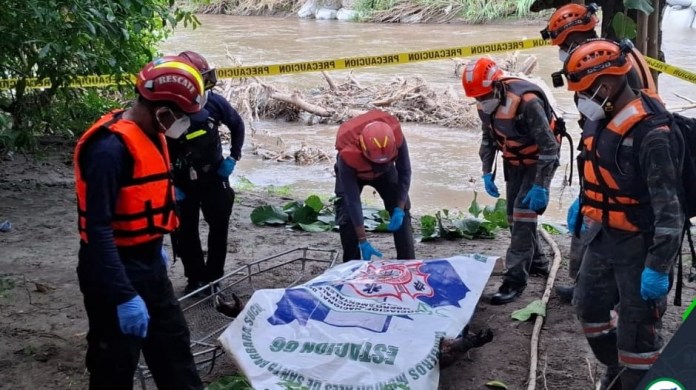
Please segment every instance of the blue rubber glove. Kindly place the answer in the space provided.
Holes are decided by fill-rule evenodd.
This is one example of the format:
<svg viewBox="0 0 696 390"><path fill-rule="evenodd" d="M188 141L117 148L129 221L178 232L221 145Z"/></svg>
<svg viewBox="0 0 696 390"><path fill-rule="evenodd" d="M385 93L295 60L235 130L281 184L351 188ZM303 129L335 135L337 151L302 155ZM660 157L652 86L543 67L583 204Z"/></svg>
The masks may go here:
<svg viewBox="0 0 696 390"><path fill-rule="evenodd" d="M404 211L401 208L397 207L394 210L387 228L388 231L393 232L399 230L403 222L403 219L405 215Z"/></svg>
<svg viewBox="0 0 696 390"><path fill-rule="evenodd" d="M168 254L164 247L162 247L161 250L161 259L166 269L169 265L169 259Z"/></svg>
<svg viewBox="0 0 696 390"><path fill-rule="evenodd" d="M378 257L382 257L383 255L371 245L368 241L364 241L359 243L359 246L363 260L370 260L373 254L374 255Z"/></svg>
<svg viewBox="0 0 696 390"><path fill-rule="evenodd" d="M149 320L149 316L147 308L141 297L138 295L130 300L117 306L117 314L121 331L127 335L131 335L143 338L147 337L147 332Z"/></svg>
<svg viewBox="0 0 696 390"><path fill-rule="evenodd" d="M649 267L645 267L641 276L641 289L640 287L641 297L645 300L653 300L662 298L667 294L669 285L669 274L655 271Z"/></svg>
<svg viewBox="0 0 696 390"><path fill-rule="evenodd" d="M535 183L522 201L522 204L532 210L537 212L545 208L548 204L549 199L548 195L548 191Z"/></svg>
<svg viewBox="0 0 696 390"><path fill-rule="evenodd" d="M228 157L222 161L217 171L217 173L220 177L225 178L229 177L233 171L236 165L236 160L230 157Z"/></svg>
<svg viewBox="0 0 696 390"><path fill-rule="evenodd" d="M180 202L184 200L186 197L185 193L178 187L175 187L175 198L176 202Z"/></svg>
<svg viewBox="0 0 696 390"><path fill-rule="evenodd" d="M481 176L484 180L485 189L488 194L489 195L496 198L500 196L498 189L493 180L493 178L492 173L488 173Z"/></svg>
<svg viewBox="0 0 696 390"><path fill-rule="evenodd" d="M568 210L567 215L567 228L571 235L574 231L576 224L580 208L579 201L577 198Z"/></svg>

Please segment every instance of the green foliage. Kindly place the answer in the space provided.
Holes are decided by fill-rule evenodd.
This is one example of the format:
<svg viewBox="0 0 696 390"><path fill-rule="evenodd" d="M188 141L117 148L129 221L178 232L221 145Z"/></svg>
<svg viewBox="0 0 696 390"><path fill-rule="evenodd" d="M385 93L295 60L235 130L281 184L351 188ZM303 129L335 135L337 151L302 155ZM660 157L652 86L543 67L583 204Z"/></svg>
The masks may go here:
<svg viewBox="0 0 696 390"><path fill-rule="evenodd" d="M207 386L205 390L253 390L253 389L246 379L246 378L239 374L235 375L223 377Z"/></svg>
<svg viewBox="0 0 696 390"><path fill-rule="evenodd" d="M251 214L251 219L253 223L260 226L267 225L273 226L284 225L309 232L324 232L338 229L335 222L335 214L334 205L337 198L331 198L325 203L318 195L311 195L303 201L291 201L281 207L269 205L260 206L254 209ZM363 207L364 224L366 231L386 232L390 217L388 212L382 209Z"/></svg>
<svg viewBox="0 0 696 390"><path fill-rule="evenodd" d="M629 9L635 9L644 13L647 15L651 14L655 10L652 5L652 1L648 0L623 0L624 8Z"/></svg>
<svg viewBox="0 0 696 390"><path fill-rule="evenodd" d="M79 133L103 113L96 115L90 110L77 114L83 107L96 108L101 105L110 106L96 96L100 92L68 91L66 85L77 76L112 74L120 78L135 73L156 55L157 44L166 37L178 23L195 26L200 24L193 14L174 8L174 0L139 0L117 1L83 0L27 0L7 2L0 13L0 28L3 38L0 42L0 77L18 79L16 90L0 92L0 110L11 113L14 132L42 132L46 129L63 133L68 125L60 122L67 117L70 121L69 133ZM45 89L27 89L28 78L49 78L52 87ZM61 115L55 116L56 110L65 111L68 104L76 105ZM21 139L14 139L12 144L21 145ZM52 107L57 100L59 108ZM15 138L24 136L19 134Z"/></svg>
<svg viewBox="0 0 696 390"><path fill-rule="evenodd" d="M495 238L495 232L500 228L508 228L506 208L506 201L503 199L499 199L494 207L488 206L482 210L478 204L475 196L468 210L471 215L466 215L461 212L452 212L446 209L437 211L434 216L430 215L422 216L420 220L421 226L421 241L432 241L440 238L449 239L458 239L462 238L471 239L490 239ZM482 212L483 218L478 217Z"/></svg>
<svg viewBox="0 0 696 390"><path fill-rule="evenodd" d="M611 23L614 31L619 39L627 38L630 39L635 39L637 35L637 26L635 22L628 16L624 13L618 11L614 16Z"/></svg>
<svg viewBox="0 0 696 390"><path fill-rule="evenodd" d="M561 227L554 224L545 223L541 223L541 228L550 234L557 235L563 234L561 233L565 231L565 229L561 228Z"/></svg>
<svg viewBox="0 0 696 390"><path fill-rule="evenodd" d="M428 14L433 14L438 12L444 15L455 11L459 17L470 23L482 23L507 17L514 14L521 17L528 15L530 7L534 2L534 0L499 0L495 1L485 0L412 0L409 2L424 9L428 9ZM359 20L369 20L376 12L387 11L396 7L405 1L401 0L357 0L354 5Z"/></svg>

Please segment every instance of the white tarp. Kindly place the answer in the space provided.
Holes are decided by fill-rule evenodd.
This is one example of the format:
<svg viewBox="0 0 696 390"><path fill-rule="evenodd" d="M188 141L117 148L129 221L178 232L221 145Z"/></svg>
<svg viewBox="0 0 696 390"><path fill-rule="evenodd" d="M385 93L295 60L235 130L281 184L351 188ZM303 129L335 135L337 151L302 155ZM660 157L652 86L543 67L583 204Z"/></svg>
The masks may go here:
<svg viewBox="0 0 696 390"><path fill-rule="evenodd" d="M234 359L254 389L288 389L300 385L312 390L324 389L361 390L394 389L431 390L437 388L440 373L437 363L440 338L456 337L471 318L495 264L496 257L468 255L441 259L400 261L396 260L354 261L337 265L309 282L291 289L257 290L239 315L218 339L228 355Z"/></svg>

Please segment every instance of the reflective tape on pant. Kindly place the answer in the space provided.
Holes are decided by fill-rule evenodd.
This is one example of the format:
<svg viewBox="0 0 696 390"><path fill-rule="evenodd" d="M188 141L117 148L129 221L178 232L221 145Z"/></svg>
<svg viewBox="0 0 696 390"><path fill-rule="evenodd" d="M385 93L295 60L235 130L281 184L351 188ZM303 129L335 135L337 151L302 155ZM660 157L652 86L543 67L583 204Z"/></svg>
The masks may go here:
<svg viewBox="0 0 696 390"><path fill-rule="evenodd" d="M655 351L639 353L624 351L619 349L618 353L619 363L631 369L642 370L649 370L652 366L658 359L660 355L660 351Z"/></svg>
<svg viewBox="0 0 696 390"><path fill-rule="evenodd" d="M594 338L599 337L612 331L616 328L616 322L612 320L608 322L598 322L594 323L584 322L582 324L583 332L587 338Z"/></svg>
<svg viewBox="0 0 696 390"><path fill-rule="evenodd" d="M536 223L537 221L538 215L534 210L514 208L512 216L513 218L513 222L523 222Z"/></svg>

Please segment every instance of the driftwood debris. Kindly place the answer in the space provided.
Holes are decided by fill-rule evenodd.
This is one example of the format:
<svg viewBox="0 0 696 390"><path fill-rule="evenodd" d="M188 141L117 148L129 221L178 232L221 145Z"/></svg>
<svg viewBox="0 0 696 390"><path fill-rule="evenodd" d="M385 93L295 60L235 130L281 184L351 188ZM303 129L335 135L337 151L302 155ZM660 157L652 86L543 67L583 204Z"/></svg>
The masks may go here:
<svg viewBox="0 0 696 390"><path fill-rule="evenodd" d="M330 153L304 143L293 151L281 141L268 139L269 133L259 137L258 121L266 119L279 119L291 122L303 121L309 124L321 123L338 125L346 120L373 109L381 109L397 117L402 123L413 122L432 124L445 127L466 128L478 128L479 121L473 100L465 97L458 80L439 91L419 76L397 77L375 85L364 85L350 72L340 77L322 71L325 84L303 91L296 90L288 91L255 77L225 80L216 88L237 110L250 127L254 152L266 159L282 162L294 161L298 164L305 165L331 161ZM502 68L513 74L529 75L537 66L536 56L527 56L523 61L516 52L496 60ZM463 66L470 60L455 60L455 76L460 79ZM241 65L229 52L228 57L234 65Z"/></svg>

